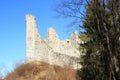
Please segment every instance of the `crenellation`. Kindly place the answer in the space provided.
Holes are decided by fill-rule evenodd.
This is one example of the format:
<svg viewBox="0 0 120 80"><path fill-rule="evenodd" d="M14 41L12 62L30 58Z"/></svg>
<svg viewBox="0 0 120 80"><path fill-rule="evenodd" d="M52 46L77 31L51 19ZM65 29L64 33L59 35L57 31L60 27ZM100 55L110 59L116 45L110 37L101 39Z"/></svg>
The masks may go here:
<svg viewBox="0 0 120 80"><path fill-rule="evenodd" d="M79 39L77 31L74 32L70 37L70 39L62 40L62 41L60 40L58 35L54 28L49 28L47 32L47 36L45 40L43 40L40 36L39 32L37 28L36 21L35 17L29 14L27 15L26 16L26 62L37 61L42 61L47 62L51 64L62 66L66 66L64 65L70 66L76 69L78 65L77 63L78 63L80 55L80 53L77 48L78 48L78 46L82 41ZM81 67L80 64L79 66Z"/></svg>

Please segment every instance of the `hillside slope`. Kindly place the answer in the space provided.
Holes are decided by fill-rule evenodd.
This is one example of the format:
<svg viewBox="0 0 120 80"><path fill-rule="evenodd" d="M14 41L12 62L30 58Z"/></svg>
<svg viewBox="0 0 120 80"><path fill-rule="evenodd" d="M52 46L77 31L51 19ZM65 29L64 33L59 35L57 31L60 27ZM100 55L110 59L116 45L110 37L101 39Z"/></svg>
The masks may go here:
<svg viewBox="0 0 120 80"><path fill-rule="evenodd" d="M32 63L23 64L15 68L13 72L8 73L6 77L5 76L5 80L79 80L77 74L76 76L77 72L76 74L77 71L68 67L64 67L64 68L58 66L52 65L42 62L30 62Z"/></svg>

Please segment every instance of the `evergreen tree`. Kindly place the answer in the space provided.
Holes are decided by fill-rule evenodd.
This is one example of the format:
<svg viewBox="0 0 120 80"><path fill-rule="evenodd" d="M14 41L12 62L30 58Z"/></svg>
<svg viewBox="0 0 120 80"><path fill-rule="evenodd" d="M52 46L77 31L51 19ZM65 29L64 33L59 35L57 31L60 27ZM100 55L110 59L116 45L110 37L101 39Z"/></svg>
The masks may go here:
<svg viewBox="0 0 120 80"><path fill-rule="evenodd" d="M83 27L85 30L86 31L85 34L88 35L88 36L90 40L83 45L83 46L86 50L86 54L82 57L83 61L81 63L83 66L81 70L80 71L80 75L82 79L83 80L120 80L120 44L120 39L119 41L120 33L120 0L90 0L87 5L86 13L86 17L83 19L85 19L83 23Z"/></svg>

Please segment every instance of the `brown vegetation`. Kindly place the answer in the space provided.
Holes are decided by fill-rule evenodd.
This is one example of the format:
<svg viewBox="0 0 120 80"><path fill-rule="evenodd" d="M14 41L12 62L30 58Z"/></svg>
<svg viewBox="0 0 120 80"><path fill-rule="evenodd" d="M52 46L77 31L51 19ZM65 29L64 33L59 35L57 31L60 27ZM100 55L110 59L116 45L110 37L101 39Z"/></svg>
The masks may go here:
<svg viewBox="0 0 120 80"><path fill-rule="evenodd" d="M5 76L5 80L79 80L76 71L77 73L77 71L69 67L64 67L64 68L57 66L54 65L54 66L48 64L43 62L33 62L31 63L23 64L15 68L16 69L12 72L8 73L6 77Z"/></svg>

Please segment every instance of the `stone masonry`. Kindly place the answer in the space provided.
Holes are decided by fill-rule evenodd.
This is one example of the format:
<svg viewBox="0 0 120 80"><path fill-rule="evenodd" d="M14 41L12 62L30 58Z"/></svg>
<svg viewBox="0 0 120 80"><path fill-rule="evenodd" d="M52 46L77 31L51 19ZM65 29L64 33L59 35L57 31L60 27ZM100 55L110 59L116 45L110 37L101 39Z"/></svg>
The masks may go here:
<svg viewBox="0 0 120 80"><path fill-rule="evenodd" d="M80 55L80 51L78 49L80 43L81 43L83 42L79 39L77 31L76 31L72 34L71 35L69 39L64 40L60 40L58 35L54 29L53 28L49 28L47 32L47 35L46 40L41 39L41 37L39 33L36 25L36 21L35 17L29 14L27 15L26 16L26 62L37 61L42 61L55 65L63 66L67 65L65 66L70 66L74 68L74 69L78 68L78 65L80 68L80 64L79 66L78 63Z"/></svg>

